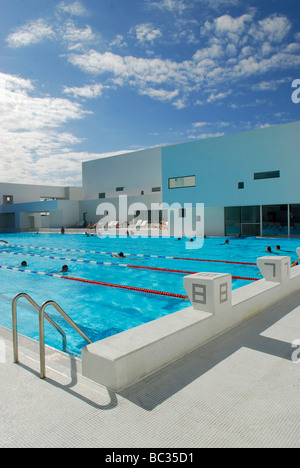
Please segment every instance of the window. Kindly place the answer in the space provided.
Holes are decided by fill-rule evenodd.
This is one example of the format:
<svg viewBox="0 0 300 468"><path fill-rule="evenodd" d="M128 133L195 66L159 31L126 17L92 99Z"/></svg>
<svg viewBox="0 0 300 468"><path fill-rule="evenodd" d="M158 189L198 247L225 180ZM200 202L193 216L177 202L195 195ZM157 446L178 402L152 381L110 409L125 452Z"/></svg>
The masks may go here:
<svg viewBox="0 0 300 468"><path fill-rule="evenodd" d="M290 230L291 236L298 235L300 235L300 205L298 204L294 204L296 205L290 205Z"/></svg>
<svg viewBox="0 0 300 468"><path fill-rule="evenodd" d="M13 195L4 195L3 198L3 204L13 204Z"/></svg>
<svg viewBox="0 0 300 468"><path fill-rule="evenodd" d="M141 195L144 195L144 191L141 191Z"/></svg>
<svg viewBox="0 0 300 468"><path fill-rule="evenodd" d="M104 193L99 193L99 199L103 199L106 198L106 194Z"/></svg>
<svg viewBox="0 0 300 468"><path fill-rule="evenodd" d="M238 189L244 189L244 182L239 182L238 185Z"/></svg>
<svg viewBox="0 0 300 468"><path fill-rule="evenodd" d="M124 187L117 187L116 190L117 192L124 191Z"/></svg>
<svg viewBox="0 0 300 468"><path fill-rule="evenodd" d="M225 236L241 234L241 207L226 207L225 210Z"/></svg>
<svg viewBox="0 0 300 468"><path fill-rule="evenodd" d="M152 187L152 192L160 192L161 191L161 187L154 187L153 189Z"/></svg>
<svg viewBox="0 0 300 468"><path fill-rule="evenodd" d="M268 172L254 173L254 180L268 179L273 178L280 178L280 171L270 171L272 172Z"/></svg>
<svg viewBox="0 0 300 468"><path fill-rule="evenodd" d="M288 205L268 205L262 207L263 236L288 235Z"/></svg>
<svg viewBox="0 0 300 468"><path fill-rule="evenodd" d="M185 176L187 177L171 178L169 180L169 189L185 188L190 187L195 187L196 185L196 177L194 176Z"/></svg>

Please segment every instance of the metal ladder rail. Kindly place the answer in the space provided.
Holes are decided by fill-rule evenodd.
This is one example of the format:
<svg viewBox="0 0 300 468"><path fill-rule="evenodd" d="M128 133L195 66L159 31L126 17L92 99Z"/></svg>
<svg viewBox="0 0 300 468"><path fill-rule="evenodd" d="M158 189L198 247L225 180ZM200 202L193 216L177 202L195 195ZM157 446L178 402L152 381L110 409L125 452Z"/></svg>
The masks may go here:
<svg viewBox="0 0 300 468"><path fill-rule="evenodd" d="M39 309L39 320L40 342L40 373L41 379L46 379L45 344L44 322L44 318L47 318L47 314L45 313L45 309L49 306L53 306L69 324L84 340L91 344L92 342L87 336L76 324L65 312L55 301L50 300L44 303Z"/></svg>
<svg viewBox="0 0 300 468"><path fill-rule="evenodd" d="M18 354L18 344L17 321L17 303L20 298L25 298L39 313L40 307L28 294L24 293L20 293L14 297L12 304L12 313L13 335L13 339L14 359L14 363L19 363ZM63 343L63 351L66 352L66 347L67 341L65 332L54 322L52 318L45 313L45 317L48 322L61 334Z"/></svg>

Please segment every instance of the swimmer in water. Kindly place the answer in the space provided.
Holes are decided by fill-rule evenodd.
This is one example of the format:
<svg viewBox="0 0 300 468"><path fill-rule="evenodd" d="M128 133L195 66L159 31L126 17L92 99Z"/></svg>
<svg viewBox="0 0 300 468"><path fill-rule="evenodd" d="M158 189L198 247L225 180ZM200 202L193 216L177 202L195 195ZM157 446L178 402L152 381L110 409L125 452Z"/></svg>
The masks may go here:
<svg viewBox="0 0 300 468"><path fill-rule="evenodd" d="M112 254L111 257L120 258L126 258L123 252L119 252L118 254Z"/></svg>

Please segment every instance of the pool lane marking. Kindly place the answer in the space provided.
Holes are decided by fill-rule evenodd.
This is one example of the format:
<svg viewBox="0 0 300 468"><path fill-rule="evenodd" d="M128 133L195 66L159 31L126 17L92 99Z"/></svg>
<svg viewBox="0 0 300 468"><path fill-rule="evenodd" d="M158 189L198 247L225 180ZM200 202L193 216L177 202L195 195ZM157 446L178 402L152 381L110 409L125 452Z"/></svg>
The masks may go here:
<svg viewBox="0 0 300 468"><path fill-rule="evenodd" d="M257 266L257 263L245 262L239 262L220 260L202 259L188 258L167 256L157 255L139 254L129 253L125 253L124 255L137 257L150 258L156 258L169 259L190 261L209 262L222 263L233 264L246 265ZM104 255L118 255L117 252L91 251L72 249L53 248L47 247L40 247L34 246L18 245L10 244L11 247L22 248L28 248L41 250L56 251L73 252L88 253Z"/></svg>
<svg viewBox="0 0 300 468"><path fill-rule="evenodd" d="M52 277L69 280L77 282L92 284L121 289L139 292L156 295L165 296L186 300L189 297L184 295L166 292L135 287L123 285L119 285L111 283L96 281L80 278L69 277L61 275L31 270L27 270L19 268L14 267L2 266L0 264L0 269L11 270L25 273L30 274L35 274L45 276Z"/></svg>
<svg viewBox="0 0 300 468"><path fill-rule="evenodd" d="M9 255L22 256L26 256L40 258L45 258L65 261L76 262L86 264L95 264L107 266L114 266L125 267L133 269L144 269L148 270L175 273L193 275L191 274L196 274L199 272L191 271L178 270L172 269L168 269L156 267L151 267L136 265L125 264L121 263L105 262L93 261L81 259L75 259L64 257L59 257L43 255L33 254L28 254L16 252L0 252L2 253L6 253ZM232 279L237 279L249 281L255 281L259 278L253 278L237 276L232 276Z"/></svg>

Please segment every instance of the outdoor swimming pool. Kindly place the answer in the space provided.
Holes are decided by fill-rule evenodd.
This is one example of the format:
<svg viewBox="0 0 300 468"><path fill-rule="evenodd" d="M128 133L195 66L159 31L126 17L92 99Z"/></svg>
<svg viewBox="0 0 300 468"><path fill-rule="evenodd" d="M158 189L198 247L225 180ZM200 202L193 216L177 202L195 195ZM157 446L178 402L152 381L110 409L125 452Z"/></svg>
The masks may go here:
<svg viewBox="0 0 300 468"><path fill-rule="evenodd" d="M276 244L281 244L281 255L289 255L294 261L297 257L296 250L300 243L297 239L278 239L230 238L230 245L224 245L225 238L206 238L203 248L198 250L186 250L184 240L161 238L157 239L145 238L111 238L87 237L83 235L39 234L2 234L0 238L8 242L0 244L0 325L12 329L11 306L14 296L21 292L28 294L40 305L47 300L55 300L93 342L121 332L190 306L190 302L184 299L183 277L189 273L202 271L230 273L235 277L259 279L256 263L257 258L266 255L266 248L269 244L274 250ZM23 299L18 302L18 332L37 340L39 336L38 313ZM54 309L48 308L46 312L67 333L67 348L78 355L86 343L64 320ZM55 329L45 322L46 344L60 350L62 346L61 338ZM253 280L233 279L233 290L245 285ZM126 259L112 258L111 253L124 252ZM68 264L70 270L67 274L58 273L64 264ZM25 268L20 266L24 260L29 265Z"/></svg>

